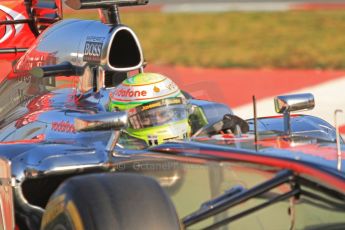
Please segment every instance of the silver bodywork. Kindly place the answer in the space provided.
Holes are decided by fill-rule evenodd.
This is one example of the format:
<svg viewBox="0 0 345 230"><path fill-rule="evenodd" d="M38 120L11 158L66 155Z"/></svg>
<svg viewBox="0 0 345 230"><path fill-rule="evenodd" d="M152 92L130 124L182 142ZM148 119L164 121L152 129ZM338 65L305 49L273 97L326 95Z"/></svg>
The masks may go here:
<svg viewBox="0 0 345 230"><path fill-rule="evenodd" d="M0 208L3 215L6 209L15 210L17 218L26 223L27 229L38 229L47 201L56 188L67 178L84 173L113 172L122 171L121 165L139 162L166 161L157 154L154 158L150 149L131 149L116 145L120 132L127 122L125 113L112 114L107 111L110 91L112 87L104 88L104 81L107 73L126 72L135 70L142 71L144 63L143 53L138 38L130 28L122 25L110 26L97 21L81 20L68 20L57 23L44 32L22 58L15 64L11 73L0 86L0 157L1 178L0 196L5 198L1 199ZM54 67L63 63L67 63L80 70L80 75L63 77L79 78L79 86L60 87L59 83L65 83L66 79L59 80L53 77L38 79L29 72L34 68ZM335 130L331 125L312 117L291 118L292 133L314 130L317 138L321 137L330 143L335 141ZM206 123L211 124L221 120L225 114L233 114L227 105L190 98L189 102L192 106L199 108L205 117ZM260 118L259 123L259 131L271 131L284 132L283 119L271 118ZM175 171L158 179L162 185L173 186L178 178ZM1 217L0 227L12 229L14 220L12 212L11 218ZM19 96L13 94L12 90L19 90ZM249 122L250 130L253 130L251 120ZM13 188L13 203L11 197ZM200 150L204 145L200 144Z"/></svg>
<svg viewBox="0 0 345 230"><path fill-rule="evenodd" d="M15 68L15 71L31 70L33 68L48 65L55 65L67 62L84 70L89 66L95 66L103 68L104 70L117 71L121 71L125 72L139 69L143 64L143 53L138 39L133 31L129 28L122 25L111 27L100 22L88 20L76 20L72 19L62 21L57 23L52 27L46 30L37 40L33 47L20 59ZM120 56L125 57L129 55L133 56L129 62L129 57L122 63ZM82 74L89 74L82 71ZM126 49L126 45L131 48Z"/></svg>

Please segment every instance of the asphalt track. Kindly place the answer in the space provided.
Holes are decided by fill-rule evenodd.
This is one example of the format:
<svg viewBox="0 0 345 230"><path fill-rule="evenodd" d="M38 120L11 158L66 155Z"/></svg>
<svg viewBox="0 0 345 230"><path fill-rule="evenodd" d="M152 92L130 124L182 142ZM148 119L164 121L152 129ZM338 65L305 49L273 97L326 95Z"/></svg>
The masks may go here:
<svg viewBox="0 0 345 230"><path fill-rule="evenodd" d="M225 103L233 109L234 113L243 118L249 118L253 117L253 112L252 97L255 95L257 103L258 116L270 116L275 115L273 99L278 95L300 93L313 93L316 105L314 109L303 113L321 117L334 126L334 111L341 108L344 112L337 115L338 124L341 126L340 130L343 136L345 135L345 99L344 95L345 77L345 71L298 70L278 69L260 69L256 70L236 69L212 69L162 66L148 66L146 71L160 72L170 77L183 89L190 93L197 98Z"/></svg>

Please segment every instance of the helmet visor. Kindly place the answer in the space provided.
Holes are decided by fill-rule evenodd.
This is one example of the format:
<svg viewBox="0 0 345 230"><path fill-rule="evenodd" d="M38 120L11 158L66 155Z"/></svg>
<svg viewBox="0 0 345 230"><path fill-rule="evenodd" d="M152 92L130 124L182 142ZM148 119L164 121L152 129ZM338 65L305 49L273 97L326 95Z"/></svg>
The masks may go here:
<svg viewBox="0 0 345 230"><path fill-rule="evenodd" d="M187 106L182 98L172 98L170 99L164 99L156 101L141 105L129 110L128 115L129 113L129 123L131 128L135 129L139 129L153 127L162 125L181 120L186 119L188 115L187 110Z"/></svg>

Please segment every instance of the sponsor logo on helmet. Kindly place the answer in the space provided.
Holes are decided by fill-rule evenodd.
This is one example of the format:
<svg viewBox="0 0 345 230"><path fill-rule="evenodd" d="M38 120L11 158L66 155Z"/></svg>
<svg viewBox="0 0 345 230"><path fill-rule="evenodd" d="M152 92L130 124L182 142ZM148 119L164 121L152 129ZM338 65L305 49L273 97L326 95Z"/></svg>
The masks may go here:
<svg viewBox="0 0 345 230"><path fill-rule="evenodd" d="M140 75L134 76L131 78L126 80L120 85L113 90L110 94L110 98L114 101L118 101L122 102L127 101L147 101L145 102L156 100L173 97L179 94L179 89L177 85L169 79L164 77L163 80L154 83L150 82L146 82L144 85L143 79L146 75ZM133 85L128 83L135 78L135 82Z"/></svg>
<svg viewBox="0 0 345 230"><path fill-rule="evenodd" d="M173 90L178 89L177 85L173 82L171 80L170 83L166 86L169 90Z"/></svg>
<svg viewBox="0 0 345 230"><path fill-rule="evenodd" d="M159 107L165 105L181 104L182 103L182 99L180 98L170 98L168 99L163 99L159 101L153 102L155 103L150 103L146 105L143 105L140 107L141 106L137 107L142 109L140 110L143 111L153 108Z"/></svg>
<svg viewBox="0 0 345 230"><path fill-rule="evenodd" d="M147 91L145 90L132 90L128 88L129 89L125 89L119 88L121 89L116 89L113 93L112 95L114 96L123 97L145 97L147 95Z"/></svg>
<svg viewBox="0 0 345 230"><path fill-rule="evenodd" d="M153 87L154 92L158 93L159 91L160 93L160 89L158 87L154 86L154 89Z"/></svg>
<svg viewBox="0 0 345 230"><path fill-rule="evenodd" d="M143 105L141 110L144 111L149 109L158 107L162 105L162 102L160 101L158 102L147 105Z"/></svg>

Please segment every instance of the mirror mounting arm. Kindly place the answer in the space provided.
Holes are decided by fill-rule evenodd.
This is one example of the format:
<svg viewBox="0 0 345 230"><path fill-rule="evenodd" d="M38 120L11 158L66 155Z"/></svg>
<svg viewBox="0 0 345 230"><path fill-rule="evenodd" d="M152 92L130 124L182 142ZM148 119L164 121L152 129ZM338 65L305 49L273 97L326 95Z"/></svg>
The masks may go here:
<svg viewBox="0 0 345 230"><path fill-rule="evenodd" d="M290 111L286 110L288 111L286 111L283 113L284 121L284 131L288 136L291 135L291 130L290 115Z"/></svg>
<svg viewBox="0 0 345 230"><path fill-rule="evenodd" d="M110 138L109 139L105 150L111 154L112 156L116 145L117 144L120 137L120 135L121 131L114 130L116 131L113 131Z"/></svg>
<svg viewBox="0 0 345 230"><path fill-rule="evenodd" d="M278 113L283 114L284 130L285 134L287 135L291 135L291 125L290 120L291 118L290 113L294 111L298 111L309 110L313 109L315 105L314 97L312 94L308 93L303 93L305 94L297 94L285 95L277 96L274 100L275 107L275 111Z"/></svg>
<svg viewBox="0 0 345 230"><path fill-rule="evenodd" d="M109 25L115 26L121 24L120 15L118 5L112 5L106 8L101 9L102 18L102 22Z"/></svg>

